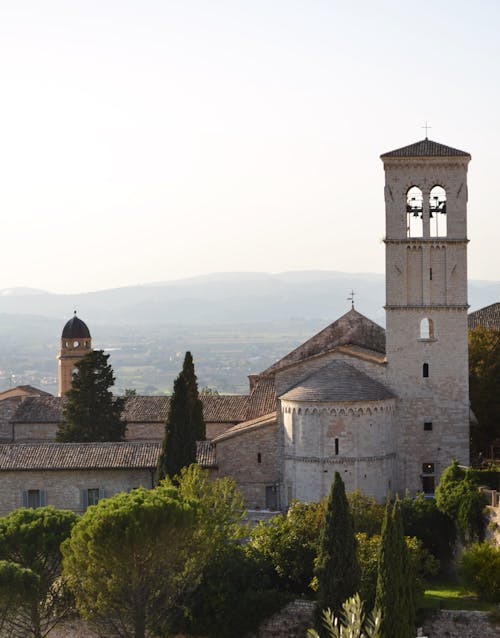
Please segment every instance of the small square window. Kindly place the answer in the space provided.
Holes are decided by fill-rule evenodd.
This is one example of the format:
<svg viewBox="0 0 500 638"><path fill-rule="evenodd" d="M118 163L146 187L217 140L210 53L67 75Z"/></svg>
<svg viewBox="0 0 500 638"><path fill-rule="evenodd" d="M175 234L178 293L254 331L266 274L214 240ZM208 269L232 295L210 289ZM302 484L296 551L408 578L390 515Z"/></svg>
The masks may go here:
<svg viewBox="0 0 500 638"><path fill-rule="evenodd" d="M424 463L422 466L422 473L425 475L433 475L435 470L435 468L434 463Z"/></svg>
<svg viewBox="0 0 500 638"><path fill-rule="evenodd" d="M433 423L431 422L424 422L424 431L432 431L433 429Z"/></svg>
<svg viewBox="0 0 500 638"><path fill-rule="evenodd" d="M28 508L32 508L34 509L40 507L41 503L40 492L40 490L28 490L27 493L27 506Z"/></svg>

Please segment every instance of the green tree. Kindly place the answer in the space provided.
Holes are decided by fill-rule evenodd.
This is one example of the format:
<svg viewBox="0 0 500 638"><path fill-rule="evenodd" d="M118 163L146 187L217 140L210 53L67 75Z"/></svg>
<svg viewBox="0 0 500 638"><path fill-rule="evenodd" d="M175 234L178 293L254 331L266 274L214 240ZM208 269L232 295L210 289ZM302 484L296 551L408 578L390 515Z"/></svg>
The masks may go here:
<svg viewBox="0 0 500 638"><path fill-rule="evenodd" d="M72 387L66 394L67 400L64 405L63 412L64 419L57 432L56 439L60 442L122 441L125 436L126 423L121 418L125 403L124 397L113 397L110 389L114 383L113 371L108 362L109 355L105 354L102 350L96 350L87 354L75 364L76 372L73 373Z"/></svg>
<svg viewBox="0 0 500 638"><path fill-rule="evenodd" d="M495 441L500 442L500 331L479 327L469 332L469 392L472 408L478 420L478 425L471 427L471 448L474 455L482 454L489 456L491 446Z"/></svg>
<svg viewBox="0 0 500 638"><path fill-rule="evenodd" d="M354 527L356 533L365 533L369 536L380 534L384 513L384 506L376 502L375 499L365 496L358 490L347 495L350 510L353 517Z"/></svg>
<svg viewBox="0 0 500 638"><path fill-rule="evenodd" d="M341 610L343 602L359 590L360 570L357 558L357 550L353 522L345 492L344 484L339 473L335 471L335 475L332 485L320 534L319 552L317 558L315 571L318 591L317 606L318 617L324 609L331 608L335 614Z"/></svg>
<svg viewBox="0 0 500 638"><path fill-rule="evenodd" d="M196 441L206 440L206 434L205 423L203 415L203 405L199 395L198 388L193 359L191 352L187 351L184 359L182 373L185 379L188 393L188 405L190 424L192 430Z"/></svg>
<svg viewBox="0 0 500 638"><path fill-rule="evenodd" d="M158 482L166 477L173 478L179 474L182 468L196 462L197 440L205 440L205 424L203 418L203 406L198 394L197 383L192 356L190 352L186 352L182 371L175 380L167 418L161 452L159 458L156 476Z"/></svg>
<svg viewBox="0 0 500 638"><path fill-rule="evenodd" d="M69 536L77 517L70 511L56 510L53 506L34 509L19 509L0 519L0 560L16 563L19 567L31 572L31 576L25 572L17 574L18 582L22 581L29 595L19 607L14 619L7 622L10 636L31 636L38 638L46 636L68 611L70 604L60 577L62 556L60 550L60 544Z"/></svg>
<svg viewBox="0 0 500 638"><path fill-rule="evenodd" d="M32 570L24 568L16 563L0 560L0 635L5 636L5 635L14 636L17 632L15 626L16 618L21 608L30 607L36 601L39 588L39 578Z"/></svg>
<svg viewBox="0 0 500 638"><path fill-rule="evenodd" d="M373 614L367 614L364 610L364 605L358 593L354 596L346 600L343 605L343 610L336 618L329 609L323 612L323 624L328 638L381 638L380 628L381 626L381 616L377 613ZM313 629L308 629L307 638L319 638L318 633Z"/></svg>
<svg viewBox="0 0 500 638"><path fill-rule="evenodd" d="M378 572L376 594L376 608L380 610L382 618L381 638L413 638L415 634L412 624L414 616L414 603L412 592L407 585L410 579L409 562L398 505L392 507L388 498L383 522L378 567Z"/></svg>
<svg viewBox="0 0 500 638"><path fill-rule="evenodd" d="M443 471L435 493L437 508L454 521L458 534L463 542L468 543L476 541L483 541L486 527L485 507L486 503L484 495L479 491L476 476L471 470L459 466L457 461L453 461L451 465Z"/></svg>
<svg viewBox="0 0 500 638"><path fill-rule="evenodd" d="M76 600L77 608L83 618L98 629L101 635L123 638L141 638L167 635L172 615L181 597L198 582L206 560L207 548L198 535L199 505L196 501L183 501L173 486L160 486L153 490L141 488L100 501L96 506L88 509L75 526L70 537L62 546L64 558L64 574Z"/></svg>
<svg viewBox="0 0 500 638"><path fill-rule="evenodd" d="M260 522L251 532L248 547L250 552L254 552L261 555L270 561L281 581L281 586L296 593L307 593L313 576L314 560L318 552L319 542L319 533L324 514L324 502L307 504L294 501L291 505L286 515L276 515L268 523Z"/></svg>

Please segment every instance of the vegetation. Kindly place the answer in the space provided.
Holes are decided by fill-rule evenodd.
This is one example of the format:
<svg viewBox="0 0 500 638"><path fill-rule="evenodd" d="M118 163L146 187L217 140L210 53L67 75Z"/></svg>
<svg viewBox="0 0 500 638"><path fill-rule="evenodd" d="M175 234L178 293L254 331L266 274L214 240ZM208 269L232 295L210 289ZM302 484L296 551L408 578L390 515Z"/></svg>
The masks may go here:
<svg viewBox="0 0 500 638"><path fill-rule="evenodd" d="M249 544L249 551L261 556L270 562L278 577L282 588L297 594L305 594L310 593L310 584L313 577L314 560L318 552L319 538L319 532L324 515L324 502L307 504L294 501L290 507L286 515L278 515L272 518L267 524L259 523L251 532Z"/></svg>
<svg viewBox="0 0 500 638"><path fill-rule="evenodd" d="M459 536L463 542L470 543L476 541L480 541L484 539L486 525L485 508L485 496L479 492L476 478L470 470L460 467L455 460L442 474L439 484L436 489L436 504L439 510L454 521Z"/></svg>
<svg viewBox="0 0 500 638"><path fill-rule="evenodd" d="M358 593L354 596L346 600L343 605L343 611L336 619L330 609L323 611L323 623L328 638L381 638L381 632L380 634L381 620L380 615L376 613L373 615L365 613L364 605ZM310 629L307 634L308 638L319 638L318 633L314 629Z"/></svg>
<svg viewBox="0 0 500 638"><path fill-rule="evenodd" d="M491 445L496 442L500 445L500 331L479 327L469 332L469 393L472 408L478 420L478 425L473 427L471 431L471 445L473 454L489 456Z"/></svg>
<svg viewBox="0 0 500 638"><path fill-rule="evenodd" d="M339 613L345 600L355 594L359 590L360 570L357 558L357 548L353 522L346 497L344 484L339 473L335 473L320 533L319 550L315 570L317 581L317 609L320 615L323 610L329 608L335 613Z"/></svg>
<svg viewBox="0 0 500 638"><path fill-rule="evenodd" d="M163 635L167 630L173 607L179 600L182 594L195 585L203 567L207 548L197 533L198 503L181 500L175 488L167 486L149 490L142 488L99 501L97 506L89 508L74 527L70 538L62 547L64 558L64 573L81 616L102 634L121 638Z"/></svg>
<svg viewBox="0 0 500 638"><path fill-rule="evenodd" d="M105 354L102 350L94 350L75 363L76 372L73 373L72 387L66 394L67 399L63 409L64 422L59 426L56 437L57 441L62 442L122 441L125 436L126 425L121 419L125 403L124 397L114 397L110 389L114 383L113 371L108 362L109 355Z"/></svg>
<svg viewBox="0 0 500 638"><path fill-rule="evenodd" d="M186 352L183 368L175 381L165 428L165 432L157 470L157 482L168 476L172 479L178 475L182 469L196 462L197 441L205 439L205 426L203 418L202 404L198 394L196 377L191 352Z"/></svg>
<svg viewBox="0 0 500 638"><path fill-rule="evenodd" d="M376 593L376 606L382 617L381 638L413 638L415 634L414 624L415 608L414 587L406 545L404 539L399 503L397 501L393 506L387 501L383 524L378 567L378 573Z"/></svg>
<svg viewBox="0 0 500 638"><path fill-rule="evenodd" d="M77 517L69 511L56 510L52 506L35 509L18 509L0 520L0 558L2 562L0 571L1 603L6 614L3 620L7 635L14 637L29 636L36 638L43 638L64 617L70 608L70 600L60 577L62 556L60 550L60 544L69 536ZM9 592L8 578L12 578L12 588Z"/></svg>
<svg viewBox="0 0 500 638"><path fill-rule="evenodd" d="M370 536L380 534L385 510L384 505L377 503L375 499L365 496L358 490L347 495L350 510L353 518L354 527L355 533L364 533Z"/></svg>
<svg viewBox="0 0 500 638"><path fill-rule="evenodd" d="M460 558L458 563L459 571L467 585L483 600L498 603L500 602L500 547L491 544L487 542L475 543L465 550Z"/></svg>

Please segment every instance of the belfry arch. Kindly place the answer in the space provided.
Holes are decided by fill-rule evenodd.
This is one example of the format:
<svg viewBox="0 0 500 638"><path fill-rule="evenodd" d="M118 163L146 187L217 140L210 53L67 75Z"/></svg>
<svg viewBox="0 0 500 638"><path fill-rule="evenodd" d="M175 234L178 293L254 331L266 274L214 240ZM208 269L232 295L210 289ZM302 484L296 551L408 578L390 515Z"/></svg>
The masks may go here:
<svg viewBox="0 0 500 638"><path fill-rule="evenodd" d="M422 191L419 187L414 185L409 188L406 195L407 233L407 238L414 238L423 237L423 196Z"/></svg>
<svg viewBox="0 0 500 638"><path fill-rule="evenodd" d="M435 185L431 190L429 196L429 221L430 237L447 237L447 202L446 191L441 185Z"/></svg>

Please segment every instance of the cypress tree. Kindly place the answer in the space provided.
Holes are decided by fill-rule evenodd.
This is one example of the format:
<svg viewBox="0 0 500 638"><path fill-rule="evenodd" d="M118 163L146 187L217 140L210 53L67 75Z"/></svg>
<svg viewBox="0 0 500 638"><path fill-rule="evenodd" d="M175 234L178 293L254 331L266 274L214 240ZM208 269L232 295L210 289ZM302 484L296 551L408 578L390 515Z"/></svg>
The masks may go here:
<svg viewBox="0 0 500 638"><path fill-rule="evenodd" d="M199 396L192 354L188 351L185 356L182 370L175 381L165 428L165 432L156 475L158 482L166 476L173 478L179 474L182 468L196 462L196 441L205 439L205 425L203 417L203 406Z"/></svg>
<svg viewBox="0 0 500 638"><path fill-rule="evenodd" d="M199 395L197 379L195 372L193 358L190 351L187 351L184 359L182 373L185 379L188 395L188 401L191 413L190 417L191 421L191 426L194 432L195 440L199 441L206 439L205 423L203 415L203 405Z"/></svg>
<svg viewBox="0 0 500 638"><path fill-rule="evenodd" d="M415 634L413 626L415 615L412 576L410 569L408 553L405 541L399 501L397 501L392 509L388 498L384 517L378 565L378 572L375 607L381 615L381 638L413 638Z"/></svg>
<svg viewBox="0 0 500 638"><path fill-rule="evenodd" d="M360 569L357 557L357 545L355 537L353 520L349 508L344 485L339 473L336 471L330 493L320 534L320 543L315 572L318 583L318 595L316 613L317 620L320 620L323 610L329 608L336 614L341 612L344 601L354 595L359 588L360 576Z"/></svg>
<svg viewBox="0 0 500 638"><path fill-rule="evenodd" d="M93 350L75 364L76 372L73 372L72 387L66 394L66 400L63 410L64 421L59 427L55 439L60 442L79 442L120 441L124 440L126 427L125 422L121 418L125 403L123 397L114 397L110 389L114 384L113 368L108 363L109 354L104 354L103 350Z"/></svg>

